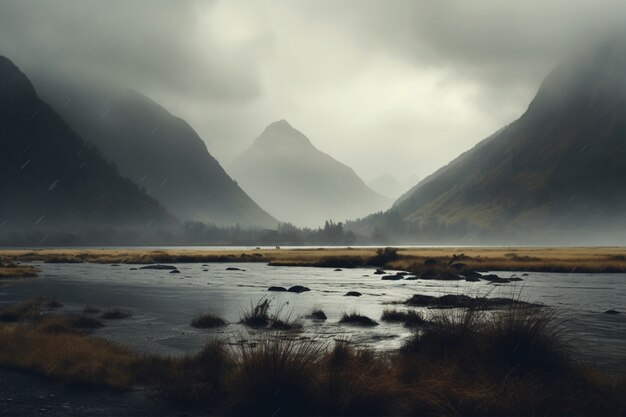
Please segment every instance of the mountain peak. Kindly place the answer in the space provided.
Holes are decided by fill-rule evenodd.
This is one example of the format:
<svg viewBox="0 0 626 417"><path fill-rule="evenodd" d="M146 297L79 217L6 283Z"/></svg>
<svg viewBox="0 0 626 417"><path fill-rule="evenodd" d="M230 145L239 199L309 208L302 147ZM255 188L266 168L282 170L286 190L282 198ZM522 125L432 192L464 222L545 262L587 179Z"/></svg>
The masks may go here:
<svg viewBox="0 0 626 417"><path fill-rule="evenodd" d="M273 130L295 130L286 119L281 119L280 120L273 122L269 125L268 125L266 129Z"/></svg>
<svg viewBox="0 0 626 417"><path fill-rule="evenodd" d="M18 90L22 91L23 88L29 88L34 94L34 91L29 80L11 60L4 56L0 55L0 90L3 94L7 94L7 91L11 90L13 91Z"/></svg>
<svg viewBox="0 0 626 417"><path fill-rule="evenodd" d="M263 207L282 220L301 226L312 227L320 226L327 220L341 221L347 218L356 218L389 207L389 199L376 193L365 184L352 169L316 148L303 133L293 128L286 120L280 120L269 125L250 147L235 159L230 166L230 172L246 192Z"/></svg>
<svg viewBox="0 0 626 417"><path fill-rule="evenodd" d="M281 119L272 123L266 127L262 134L258 137L255 143L265 146L274 146L287 147L300 145L313 146L308 138L299 131L291 126L285 119Z"/></svg>
<svg viewBox="0 0 626 417"><path fill-rule="evenodd" d="M14 65L11 60L10 60L6 57L2 55L0 55L0 68L5 66L10 65L14 66Z"/></svg>

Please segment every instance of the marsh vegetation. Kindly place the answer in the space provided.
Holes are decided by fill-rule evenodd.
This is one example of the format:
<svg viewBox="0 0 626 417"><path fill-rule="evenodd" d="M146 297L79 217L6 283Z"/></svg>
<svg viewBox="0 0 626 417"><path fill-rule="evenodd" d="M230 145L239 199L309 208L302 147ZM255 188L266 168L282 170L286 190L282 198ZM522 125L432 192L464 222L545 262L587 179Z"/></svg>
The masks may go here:
<svg viewBox="0 0 626 417"><path fill-rule="evenodd" d="M414 335L398 352L382 352L356 347L345 341L324 342L308 339L285 339L276 330L268 330L259 342L228 345L219 341L211 341L198 353L176 358L142 354L93 336L76 326L75 322L51 311L41 299L10 308L20 313L15 321L0 326L0 365L39 373L66 381L122 389L143 386L166 398L199 407L210 413L222 415L451 415L620 415L626 411L626 380L618 375L608 375L581 363L556 312L545 308L525 309L514 307L487 313L471 309L438 310L430 320L430 325ZM383 317L390 320L405 320L412 314L389 310Z"/></svg>

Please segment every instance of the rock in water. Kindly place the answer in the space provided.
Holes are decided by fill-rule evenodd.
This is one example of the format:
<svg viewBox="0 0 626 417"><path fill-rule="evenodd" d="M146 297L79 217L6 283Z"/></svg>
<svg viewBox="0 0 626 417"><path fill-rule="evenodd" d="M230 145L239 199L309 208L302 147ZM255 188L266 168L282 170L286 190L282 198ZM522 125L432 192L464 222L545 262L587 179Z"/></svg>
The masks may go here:
<svg viewBox="0 0 626 417"><path fill-rule="evenodd" d="M178 268L177 267L170 265L154 264L156 265L149 265L141 267L139 268L142 269L161 270L175 270Z"/></svg>
<svg viewBox="0 0 626 417"><path fill-rule="evenodd" d="M287 291L289 292L296 293L300 294L299 293L310 291L310 288L304 286L298 285L290 287Z"/></svg>

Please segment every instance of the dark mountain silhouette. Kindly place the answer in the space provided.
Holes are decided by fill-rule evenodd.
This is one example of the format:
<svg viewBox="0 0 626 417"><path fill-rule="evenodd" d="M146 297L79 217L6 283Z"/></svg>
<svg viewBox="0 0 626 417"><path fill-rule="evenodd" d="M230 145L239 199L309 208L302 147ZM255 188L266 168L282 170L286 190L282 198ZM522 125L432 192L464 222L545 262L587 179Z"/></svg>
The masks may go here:
<svg viewBox="0 0 626 417"><path fill-rule="evenodd" d="M74 236L96 233L93 238L98 239L115 232L124 233L129 243L160 228L175 225L175 220L159 203L144 193L128 179L119 176L114 167L103 158L97 148L86 142L71 129L52 108L39 99L30 81L9 59L0 56L0 189L2 193L0 200L0 242L23 241L26 235L39 236L44 240L48 234L62 233Z"/></svg>
<svg viewBox="0 0 626 417"><path fill-rule="evenodd" d="M181 220L201 221L222 226L232 226L238 223L242 226L269 227L277 225L277 221L257 205L226 173L215 158L210 155L203 141L187 122L171 114L158 104L139 92L123 88L117 88L87 79L69 78L57 75L37 74L34 78L35 86L40 93L78 133L101 149L105 157L116 164L120 173L144 188L149 195L157 199Z"/></svg>
<svg viewBox="0 0 626 417"><path fill-rule="evenodd" d="M281 120L268 126L249 148L230 164L229 171L233 176L250 195L271 213L282 220L301 226L321 226L327 219L340 220L360 216L389 207L391 201L370 189L350 168L315 148L308 138L285 121Z"/></svg>
<svg viewBox="0 0 626 417"><path fill-rule="evenodd" d="M424 180L400 198L388 214L401 219L414 236L494 236L510 238L542 235L545 241L573 242L568 237L592 238L606 236L623 236L626 224L626 101L626 50L624 42L612 42L563 63L544 80L537 94L521 118L500 130Z"/></svg>

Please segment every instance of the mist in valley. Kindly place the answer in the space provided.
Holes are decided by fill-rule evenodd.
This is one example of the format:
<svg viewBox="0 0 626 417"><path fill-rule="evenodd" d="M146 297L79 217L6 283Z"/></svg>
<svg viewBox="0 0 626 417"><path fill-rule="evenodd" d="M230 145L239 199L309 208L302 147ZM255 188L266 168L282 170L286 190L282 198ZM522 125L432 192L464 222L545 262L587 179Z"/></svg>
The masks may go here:
<svg viewBox="0 0 626 417"><path fill-rule="evenodd" d="M0 243L5 244L121 243L146 244L471 244L611 244L621 242L626 216L626 196L619 184L625 179L623 110L625 82L623 18L625 6L616 1L597 8L586 2L528 2L517 5L481 1L468 5L416 2L298 2L134 2L62 1L54 3L4 1L0 5L0 54L11 60L3 74L3 106L16 112L15 97L29 93L31 103L6 121L1 141L5 157L2 187L15 198L0 203ZM104 176L99 167L87 176L79 149L95 151L121 181L132 181L133 192L111 185L100 191L89 175ZM57 131L76 133L80 142L69 152L60 144L49 154L40 147ZM37 120L42 108L49 108L59 119ZM150 217L132 201L138 199L154 207ZM15 80L22 77L29 86L17 87Z"/></svg>

